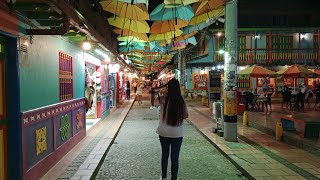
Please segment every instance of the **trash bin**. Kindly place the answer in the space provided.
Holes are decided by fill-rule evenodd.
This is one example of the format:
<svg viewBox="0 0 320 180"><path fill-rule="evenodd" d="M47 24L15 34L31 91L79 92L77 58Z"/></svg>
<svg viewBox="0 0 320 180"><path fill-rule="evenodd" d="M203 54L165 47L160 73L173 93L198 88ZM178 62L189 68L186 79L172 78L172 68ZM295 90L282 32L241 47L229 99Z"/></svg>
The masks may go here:
<svg viewBox="0 0 320 180"><path fill-rule="evenodd" d="M213 120L216 124L216 127L213 127L213 131L216 133L220 132L223 133L224 115L224 102L222 101L214 101L212 107L213 105Z"/></svg>

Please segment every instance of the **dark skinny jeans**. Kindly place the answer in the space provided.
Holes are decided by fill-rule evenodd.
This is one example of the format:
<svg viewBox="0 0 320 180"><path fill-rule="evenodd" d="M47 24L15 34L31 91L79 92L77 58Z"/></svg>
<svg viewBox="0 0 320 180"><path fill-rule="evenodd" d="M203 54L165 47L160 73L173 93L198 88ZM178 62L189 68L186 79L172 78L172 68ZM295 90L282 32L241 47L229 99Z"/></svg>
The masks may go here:
<svg viewBox="0 0 320 180"><path fill-rule="evenodd" d="M162 150L161 166L162 168L162 178L166 178L167 176L167 171L168 161L170 150L171 148L171 156L170 154L171 160L171 180L175 180L177 179L179 164L179 158L180 150L183 138L184 137L174 138L170 138L159 136L160 141Z"/></svg>

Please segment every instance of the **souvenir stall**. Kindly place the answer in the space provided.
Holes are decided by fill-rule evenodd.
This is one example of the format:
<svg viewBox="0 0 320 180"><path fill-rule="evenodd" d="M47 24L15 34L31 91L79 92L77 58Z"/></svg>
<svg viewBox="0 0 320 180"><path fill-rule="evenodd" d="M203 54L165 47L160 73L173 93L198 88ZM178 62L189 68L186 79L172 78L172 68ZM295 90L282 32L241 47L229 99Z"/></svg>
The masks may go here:
<svg viewBox="0 0 320 180"><path fill-rule="evenodd" d="M108 80L108 70L107 65L103 65L105 66L102 66L104 70L101 76L103 77L101 81L101 109L102 113L101 117L102 119L106 117L110 113L109 108L109 100L110 94L108 90L109 89Z"/></svg>
<svg viewBox="0 0 320 180"><path fill-rule="evenodd" d="M101 117L101 108L99 108L101 105L101 72L99 71L100 67L89 63L86 63L85 72L86 77L85 96L87 105L86 114L86 118L89 119L94 119L99 118Z"/></svg>
<svg viewBox="0 0 320 180"><path fill-rule="evenodd" d="M119 89L118 89L120 84L119 84L117 80L119 79L119 73L118 73L120 69L120 65L118 64L109 64L108 66L109 76L108 74L109 95L109 105L110 109L116 107L118 100L117 96Z"/></svg>
<svg viewBox="0 0 320 180"><path fill-rule="evenodd" d="M201 74L192 74L192 88L194 91L196 93L202 97L202 105L208 105L208 99L207 101L208 94L207 96L208 88L208 74L204 73L199 73Z"/></svg>

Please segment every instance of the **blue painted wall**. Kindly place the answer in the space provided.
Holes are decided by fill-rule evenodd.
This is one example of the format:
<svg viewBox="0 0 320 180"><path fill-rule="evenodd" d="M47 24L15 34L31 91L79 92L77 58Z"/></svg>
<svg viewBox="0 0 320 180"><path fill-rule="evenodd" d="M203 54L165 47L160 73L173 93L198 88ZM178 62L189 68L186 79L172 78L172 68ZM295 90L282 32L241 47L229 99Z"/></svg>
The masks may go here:
<svg viewBox="0 0 320 180"><path fill-rule="evenodd" d="M60 36L33 36L32 43L30 43L30 39L21 39L21 43L26 43L28 47L27 59L20 59L19 71L20 83L21 111L24 111L45 106L59 102L59 77L58 70L59 56L59 51L63 51L73 57L74 99L84 97L85 79L84 69L85 67L84 57L89 58L95 58L89 55L84 56L83 51L79 48L68 42Z"/></svg>

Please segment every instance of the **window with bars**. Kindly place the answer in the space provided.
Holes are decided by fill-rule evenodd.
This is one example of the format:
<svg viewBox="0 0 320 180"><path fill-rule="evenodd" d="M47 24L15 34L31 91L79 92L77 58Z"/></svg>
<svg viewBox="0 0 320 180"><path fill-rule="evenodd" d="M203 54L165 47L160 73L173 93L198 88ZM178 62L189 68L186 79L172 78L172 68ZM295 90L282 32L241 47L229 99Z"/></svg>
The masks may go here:
<svg viewBox="0 0 320 180"><path fill-rule="evenodd" d="M272 49L292 49L293 43L293 37L291 36L278 36L274 35L276 36L272 36ZM269 36L267 36L266 43L267 47L269 47Z"/></svg>
<svg viewBox="0 0 320 180"><path fill-rule="evenodd" d="M245 35L241 35L241 37L239 34L238 41L239 41L238 46L240 47L237 47L241 50L242 49L246 49L246 36Z"/></svg>
<svg viewBox="0 0 320 180"><path fill-rule="evenodd" d="M59 52L59 93L60 101L64 101L68 100L73 99L73 85L72 60L72 56L69 55L63 52Z"/></svg>

